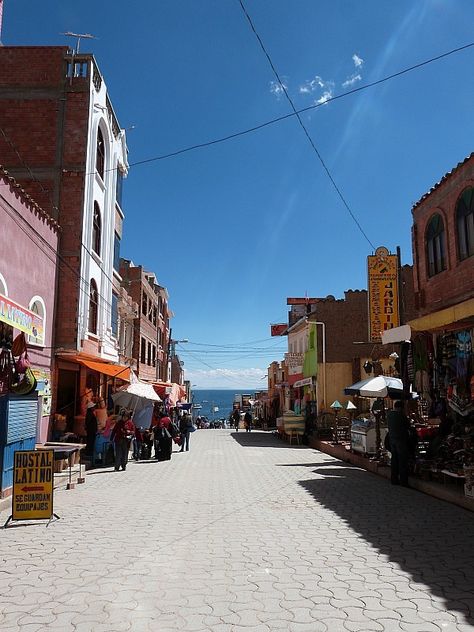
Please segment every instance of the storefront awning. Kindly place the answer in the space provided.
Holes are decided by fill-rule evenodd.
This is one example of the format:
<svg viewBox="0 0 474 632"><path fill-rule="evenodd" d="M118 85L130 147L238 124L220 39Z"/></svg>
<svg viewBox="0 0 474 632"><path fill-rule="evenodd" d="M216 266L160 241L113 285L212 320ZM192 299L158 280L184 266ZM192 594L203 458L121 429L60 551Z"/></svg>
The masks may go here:
<svg viewBox="0 0 474 632"><path fill-rule="evenodd" d="M474 319L474 299L470 299L459 304L427 315L413 320L408 323L414 331L429 331L446 328L456 323L462 328L465 320L466 327L472 326Z"/></svg>
<svg viewBox="0 0 474 632"><path fill-rule="evenodd" d="M79 355L63 355L59 356L62 360L78 363L94 371L116 378L126 381L130 381L130 367L117 364L112 364L104 362L92 360L83 357Z"/></svg>

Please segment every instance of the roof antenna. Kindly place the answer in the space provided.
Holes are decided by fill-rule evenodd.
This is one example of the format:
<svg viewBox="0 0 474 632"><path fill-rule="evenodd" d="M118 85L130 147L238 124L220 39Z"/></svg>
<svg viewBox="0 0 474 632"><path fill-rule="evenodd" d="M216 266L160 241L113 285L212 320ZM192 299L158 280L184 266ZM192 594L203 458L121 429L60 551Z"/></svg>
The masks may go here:
<svg viewBox="0 0 474 632"><path fill-rule="evenodd" d="M65 32L60 34L71 37L76 37L77 39L77 43L75 52L76 56L79 52L80 44L81 39L99 39L95 36L90 34L79 34L71 32Z"/></svg>

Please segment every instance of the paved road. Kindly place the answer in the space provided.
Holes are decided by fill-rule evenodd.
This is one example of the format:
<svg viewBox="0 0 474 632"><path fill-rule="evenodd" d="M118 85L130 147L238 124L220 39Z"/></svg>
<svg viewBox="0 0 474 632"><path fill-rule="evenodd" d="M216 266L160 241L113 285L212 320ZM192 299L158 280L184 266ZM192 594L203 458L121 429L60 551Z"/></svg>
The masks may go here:
<svg viewBox="0 0 474 632"><path fill-rule="evenodd" d="M354 632L358 631L457 632L474 631L474 514L411 490L390 487L387 481L308 448L290 446L264 433L234 433L228 430L204 430L191 435L191 452L173 455L172 462L131 463L126 472L96 471L88 474L86 484L73 490L57 492L55 502L62 519L48 526L24 522L0 532L0 631L5 632L152 632L268 632L280 630L292 632ZM0 514L2 525L8 512Z"/></svg>

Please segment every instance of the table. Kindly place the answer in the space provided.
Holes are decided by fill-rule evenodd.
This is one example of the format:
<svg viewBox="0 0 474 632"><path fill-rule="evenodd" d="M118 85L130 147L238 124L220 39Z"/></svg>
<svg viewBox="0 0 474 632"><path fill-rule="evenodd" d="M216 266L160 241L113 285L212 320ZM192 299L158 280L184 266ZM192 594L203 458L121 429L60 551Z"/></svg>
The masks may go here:
<svg viewBox="0 0 474 632"><path fill-rule="evenodd" d="M43 444L37 444L35 447L36 450L53 450L55 460L59 460L66 457L59 455L65 455L68 460L69 468L69 480L66 486L66 489L74 489L75 485L72 481L72 458L74 454L81 451L85 446L85 444L79 443L51 442L47 442ZM79 460L79 476L77 480L78 484L84 483L85 479L82 475L82 464Z"/></svg>

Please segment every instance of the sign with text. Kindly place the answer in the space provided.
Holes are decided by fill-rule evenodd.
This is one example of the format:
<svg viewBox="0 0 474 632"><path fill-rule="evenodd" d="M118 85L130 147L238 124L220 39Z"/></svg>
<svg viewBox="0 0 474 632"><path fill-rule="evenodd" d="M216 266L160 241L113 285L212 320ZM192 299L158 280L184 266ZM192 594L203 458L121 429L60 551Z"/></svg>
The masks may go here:
<svg viewBox="0 0 474 632"><path fill-rule="evenodd" d="M272 337L276 336L280 336L286 334L288 326L285 322L281 324L271 324L271 335Z"/></svg>
<svg viewBox="0 0 474 632"><path fill-rule="evenodd" d="M39 451L14 451L14 469L12 507L12 520L18 520L50 519L53 514L54 450L41 450Z"/></svg>
<svg viewBox="0 0 474 632"><path fill-rule="evenodd" d="M373 342L381 342L383 332L399 326L399 300L398 277L398 257L389 253L387 249L379 246L374 255L368 256L368 279L369 301L369 340Z"/></svg>
<svg viewBox="0 0 474 632"><path fill-rule="evenodd" d="M1 321L15 328L36 339L37 344L44 344L44 333L43 318L37 314L23 307L0 293L0 321Z"/></svg>

